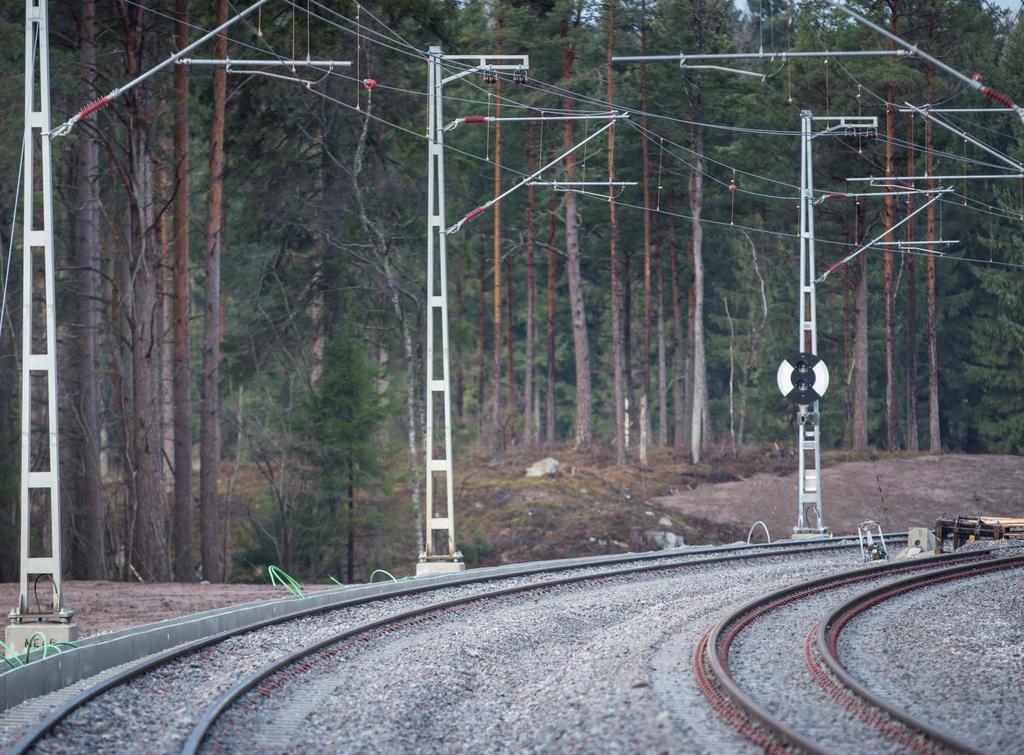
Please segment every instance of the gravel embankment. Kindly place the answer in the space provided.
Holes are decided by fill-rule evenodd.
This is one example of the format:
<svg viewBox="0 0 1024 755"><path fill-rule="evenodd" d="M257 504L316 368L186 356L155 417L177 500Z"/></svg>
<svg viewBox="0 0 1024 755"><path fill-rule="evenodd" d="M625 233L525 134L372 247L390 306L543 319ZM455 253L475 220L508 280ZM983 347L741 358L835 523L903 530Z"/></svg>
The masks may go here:
<svg viewBox="0 0 1024 755"><path fill-rule="evenodd" d="M688 661L701 632L736 604L784 585L857 566L854 551L772 558L607 580L595 585L512 596L468 606L349 649L283 684L265 698L256 694L244 698L215 731L216 749L228 752L680 752L756 752L752 747L715 716L696 689Z"/></svg>
<svg viewBox="0 0 1024 755"><path fill-rule="evenodd" d="M213 647L194 653L146 674L120 689L113 690L76 712L69 721L58 729L57 736L43 745L41 751L80 752L123 748L127 752L139 751L139 742L144 742L146 752L177 752L184 741L196 719L218 696L246 674L255 670L274 658L281 657L318 638L402 611L469 594L521 584L537 584L571 574L604 572L616 567L608 566L574 570L568 573L550 573L500 580L496 582L439 589L416 595L384 599L274 626L229 639ZM0 716L0 748L13 743L25 728L23 708L38 701L30 701ZM721 555L695 549L667 562L698 562ZM849 561L854 550L841 549L832 558Z"/></svg>
<svg viewBox="0 0 1024 755"><path fill-rule="evenodd" d="M992 753L1020 752L1024 744L1024 569L1015 569L924 588L894 598L856 617L841 633L838 649L841 659L855 677L875 693L914 716L947 729L966 742ZM997 555L1011 555L1010 549Z"/></svg>
<svg viewBox="0 0 1024 755"><path fill-rule="evenodd" d="M833 607L863 591L906 576L901 574L861 582L847 587L836 588L787 604L753 622L734 641L730 654L730 664L735 680L778 719L822 745L828 752L871 753L902 753L901 745L887 739L872 726L859 720L833 701L810 676L804 660L805 639L812 626Z"/></svg>

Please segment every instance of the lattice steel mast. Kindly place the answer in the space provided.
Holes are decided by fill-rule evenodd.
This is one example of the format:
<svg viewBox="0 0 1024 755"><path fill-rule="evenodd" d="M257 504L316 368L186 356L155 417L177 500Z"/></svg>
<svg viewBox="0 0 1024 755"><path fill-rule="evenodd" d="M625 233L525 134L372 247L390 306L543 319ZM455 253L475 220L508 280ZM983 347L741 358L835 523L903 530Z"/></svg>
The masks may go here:
<svg viewBox="0 0 1024 755"><path fill-rule="evenodd" d="M11 613L6 635L8 644L17 652L24 649L25 641L38 630L50 641L73 638L72 612L63 606L61 536L54 257L47 0L26 0L24 130L23 134L22 331L20 503L20 578L18 607ZM45 577L51 584L51 601L31 608L29 587ZM46 430L45 442L37 445L33 424L33 407L41 403Z"/></svg>

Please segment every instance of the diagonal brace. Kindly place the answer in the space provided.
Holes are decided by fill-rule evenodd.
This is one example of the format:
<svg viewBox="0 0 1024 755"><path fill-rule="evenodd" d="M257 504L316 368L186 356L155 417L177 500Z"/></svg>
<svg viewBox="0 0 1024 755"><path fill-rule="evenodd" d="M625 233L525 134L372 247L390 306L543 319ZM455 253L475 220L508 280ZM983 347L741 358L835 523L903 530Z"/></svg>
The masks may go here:
<svg viewBox="0 0 1024 755"><path fill-rule="evenodd" d="M569 149L542 167L502 193L467 213L464 217L444 231L444 235L450 235L459 231L466 222L478 216L505 197L520 188L530 183L540 176L543 172L555 165L614 125L617 120L628 119L628 113L616 113L610 117L609 122L586 138Z"/></svg>
<svg viewBox="0 0 1024 755"><path fill-rule="evenodd" d="M865 251L884 239L884 237L908 221L916 215L941 198L942 194L952 192L951 188L937 190L936 195L886 230L874 239L861 247L826 270L814 283L821 284L833 272L846 264Z"/></svg>

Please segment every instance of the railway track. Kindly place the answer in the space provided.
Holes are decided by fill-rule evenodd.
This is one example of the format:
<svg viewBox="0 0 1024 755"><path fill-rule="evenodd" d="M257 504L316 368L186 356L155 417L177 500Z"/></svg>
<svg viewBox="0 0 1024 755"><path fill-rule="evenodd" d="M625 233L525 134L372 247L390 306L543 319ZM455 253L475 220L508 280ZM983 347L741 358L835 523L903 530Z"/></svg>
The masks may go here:
<svg viewBox="0 0 1024 755"><path fill-rule="evenodd" d="M839 654L839 636L852 620L875 607L909 592L953 581L1024 566L1024 556L994 559L990 551L976 551L872 567L801 583L759 598L730 613L704 634L693 651L692 668L699 688L717 713L749 741L766 752L787 752L794 749L810 753L849 751L936 753L954 752L977 753L981 751L932 721L911 714L878 694L849 670Z"/></svg>
<svg viewBox="0 0 1024 755"><path fill-rule="evenodd" d="M365 621L348 622L343 630L329 632L243 676L240 669L230 676L232 681L244 677L222 692L211 705L207 703L185 742L183 752L194 752L209 744L210 732L243 696L266 696L281 684L314 668L317 664L352 649L353 645L364 646L374 640L427 622L472 603L600 584L609 580L630 579L692 567L712 567L717 564L775 559L781 556L836 552L857 547L855 538L826 543L784 543L767 547L733 546L702 550L684 554L648 554L627 556L592 567L578 563L563 568L557 566L525 581L504 577L515 584L471 591L465 585L454 598L438 587L413 587L385 598L362 599L310 612L321 614L341 608L365 607L370 601L382 604L377 614ZM282 622L275 620L233 630L144 659L109 677L101 683L77 693L24 733L10 752L19 754L35 749L75 750L60 743L62 735L77 728L68 724L75 714L112 692L133 684L160 685L147 680L158 676L171 665L183 663L210 655L229 640ZM445 594L443 600L429 600L401 610L388 610L384 606L396 597L407 598L436 592ZM152 748L161 751L172 749L164 743ZM496 583L504 580L491 579L481 582ZM563 576L552 576L560 572L568 572Z"/></svg>

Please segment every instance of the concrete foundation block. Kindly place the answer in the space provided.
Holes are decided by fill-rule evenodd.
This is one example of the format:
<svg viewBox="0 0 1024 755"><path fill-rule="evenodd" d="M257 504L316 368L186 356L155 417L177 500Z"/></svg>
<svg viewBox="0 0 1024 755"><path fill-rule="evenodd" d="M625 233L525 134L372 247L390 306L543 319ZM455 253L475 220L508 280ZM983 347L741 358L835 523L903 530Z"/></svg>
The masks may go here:
<svg viewBox="0 0 1024 755"><path fill-rule="evenodd" d="M74 642L78 637L78 628L76 623L56 623L33 622L29 623L14 623L7 625L5 635L5 642L15 653L22 654L26 650L26 644L33 635L40 632L50 643L61 642ZM41 638L37 636L33 641L32 648L40 648L43 644Z"/></svg>
<svg viewBox="0 0 1024 755"><path fill-rule="evenodd" d="M461 572L465 570L465 566L464 562L428 561L418 562L416 568L416 577Z"/></svg>

